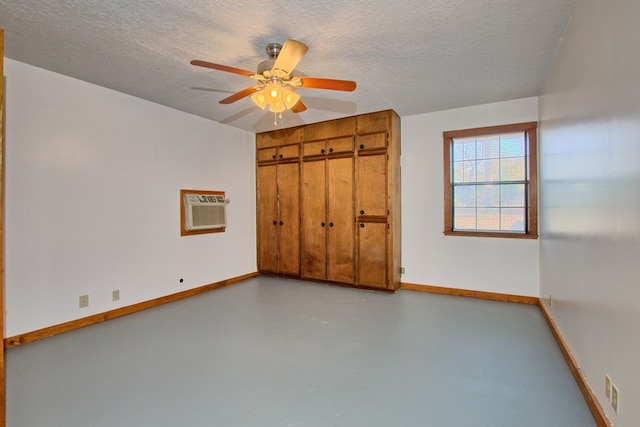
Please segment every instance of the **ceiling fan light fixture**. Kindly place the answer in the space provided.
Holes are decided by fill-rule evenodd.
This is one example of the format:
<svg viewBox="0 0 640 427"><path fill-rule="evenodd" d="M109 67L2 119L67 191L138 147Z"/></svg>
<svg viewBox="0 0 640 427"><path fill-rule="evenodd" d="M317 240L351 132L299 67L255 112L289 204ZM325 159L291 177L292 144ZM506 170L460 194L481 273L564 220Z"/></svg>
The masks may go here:
<svg viewBox="0 0 640 427"><path fill-rule="evenodd" d="M267 99L264 93L264 89L263 89L251 96L252 101L260 108L264 110L266 107L267 103Z"/></svg>
<svg viewBox="0 0 640 427"><path fill-rule="evenodd" d="M267 86L268 94L268 95L272 101L280 99L282 97L282 93L280 88L275 84L274 84Z"/></svg>
<svg viewBox="0 0 640 427"><path fill-rule="evenodd" d="M253 95L251 97L252 101L260 108L264 110L269 106L269 111L277 113L293 108L297 104L301 97L288 87L283 87L276 83L274 83L266 86Z"/></svg>
<svg viewBox="0 0 640 427"><path fill-rule="evenodd" d="M292 108L297 104L300 99L300 97L296 92L289 88L284 88L283 91L283 100L287 109L291 109Z"/></svg>
<svg viewBox="0 0 640 427"><path fill-rule="evenodd" d="M279 113L285 110L286 108L285 104L280 100L279 100L270 104L270 111L274 113Z"/></svg>

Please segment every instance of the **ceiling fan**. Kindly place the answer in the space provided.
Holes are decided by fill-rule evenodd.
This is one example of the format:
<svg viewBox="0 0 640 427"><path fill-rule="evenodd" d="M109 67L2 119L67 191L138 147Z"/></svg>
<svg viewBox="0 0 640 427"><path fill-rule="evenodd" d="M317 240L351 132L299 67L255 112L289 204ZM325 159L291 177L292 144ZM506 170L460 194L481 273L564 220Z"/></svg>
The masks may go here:
<svg viewBox="0 0 640 427"><path fill-rule="evenodd" d="M307 109L294 89L301 88L335 90L352 92L357 87L354 81L296 76L292 75L293 71L308 49L307 45L295 40L286 40L282 45L278 43L269 43L266 48L269 59L261 62L258 66L256 73L246 70L199 60L191 60L192 65L209 68L246 76L259 81L256 85L246 88L218 102L222 104L230 104L250 95L254 103L263 110L268 107L271 112L278 113L288 109L295 113L299 113Z"/></svg>

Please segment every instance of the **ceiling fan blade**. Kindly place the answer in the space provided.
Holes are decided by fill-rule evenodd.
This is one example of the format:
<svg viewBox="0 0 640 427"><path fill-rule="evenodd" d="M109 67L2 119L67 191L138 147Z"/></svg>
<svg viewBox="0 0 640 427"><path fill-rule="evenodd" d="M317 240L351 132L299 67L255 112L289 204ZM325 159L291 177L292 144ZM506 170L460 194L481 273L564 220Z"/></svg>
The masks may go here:
<svg viewBox="0 0 640 427"><path fill-rule="evenodd" d="M301 101L303 100L299 100L291 109L292 112L295 113L299 113L304 111L307 109L306 105Z"/></svg>
<svg viewBox="0 0 640 427"><path fill-rule="evenodd" d="M205 61L199 60L193 60L190 62L192 65L214 69L227 72L238 74L249 77L252 77L255 73L250 71L232 67L213 63Z"/></svg>
<svg viewBox="0 0 640 427"><path fill-rule="evenodd" d="M352 81L344 80L340 80L320 78L300 77L299 79L300 83L299 87L306 88L324 89L333 90L345 91L350 92L356 90L356 82Z"/></svg>
<svg viewBox="0 0 640 427"><path fill-rule="evenodd" d="M272 71L281 71L290 76L291 73L302 58L308 49L308 47L304 44L295 40L286 40L278 55L273 67Z"/></svg>
<svg viewBox="0 0 640 427"><path fill-rule="evenodd" d="M220 104L230 104L243 98L250 95L254 94L257 90L257 89L254 85L253 87L249 87L230 96L226 98L219 101Z"/></svg>

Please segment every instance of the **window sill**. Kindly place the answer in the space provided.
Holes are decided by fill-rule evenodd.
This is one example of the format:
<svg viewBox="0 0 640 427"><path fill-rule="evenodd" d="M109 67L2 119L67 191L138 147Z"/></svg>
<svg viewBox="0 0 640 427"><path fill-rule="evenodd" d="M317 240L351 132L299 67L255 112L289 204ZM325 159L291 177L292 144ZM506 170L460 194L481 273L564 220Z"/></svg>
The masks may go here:
<svg viewBox="0 0 640 427"><path fill-rule="evenodd" d="M500 238L532 239L537 239L539 235L535 234L514 233L498 232L469 231L455 231L449 230L443 232L444 235L449 236L481 237Z"/></svg>

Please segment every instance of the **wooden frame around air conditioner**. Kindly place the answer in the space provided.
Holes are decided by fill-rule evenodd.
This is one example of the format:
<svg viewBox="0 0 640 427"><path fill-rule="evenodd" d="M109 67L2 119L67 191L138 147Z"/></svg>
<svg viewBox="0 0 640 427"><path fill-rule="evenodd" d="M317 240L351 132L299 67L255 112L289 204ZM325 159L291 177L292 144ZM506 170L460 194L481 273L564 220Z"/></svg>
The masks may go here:
<svg viewBox="0 0 640 427"><path fill-rule="evenodd" d="M200 234L206 234L224 232L226 231L226 228L221 228L202 230L193 230L189 231L185 230L185 210L184 195L194 193L199 194L220 195L225 196L225 191L206 190L202 190L180 189L180 230L181 236L193 235Z"/></svg>

